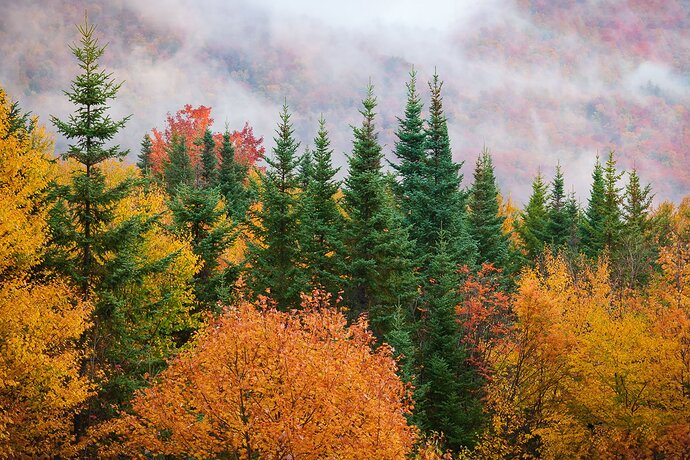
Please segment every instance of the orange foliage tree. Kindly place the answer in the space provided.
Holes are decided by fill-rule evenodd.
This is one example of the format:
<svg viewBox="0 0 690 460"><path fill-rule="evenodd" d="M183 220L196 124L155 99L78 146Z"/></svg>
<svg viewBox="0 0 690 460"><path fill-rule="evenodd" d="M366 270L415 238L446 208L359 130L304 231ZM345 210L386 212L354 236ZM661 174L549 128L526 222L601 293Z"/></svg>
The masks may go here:
<svg viewBox="0 0 690 460"><path fill-rule="evenodd" d="M183 108L177 111L174 116L169 113L166 118L166 125L162 132L156 128L152 129L151 165L152 171L156 174L162 174L164 165L168 158L168 153L174 135L184 137L188 154L191 160L192 166L196 167L200 159L203 147L198 141L203 138L205 132L213 123L211 116L211 107L201 105L195 108L187 103ZM230 133L231 139L235 148L235 156L237 160L251 166L264 155L263 137L255 137L251 126L246 122L243 129L239 131L235 130ZM215 133L214 138L216 145L216 155L220 161L220 147L222 143L222 133Z"/></svg>
<svg viewBox="0 0 690 460"><path fill-rule="evenodd" d="M373 339L363 318L348 327L345 318L337 309L317 307L329 301L316 292L313 297L304 297L301 311L279 312L263 303L257 306L244 301L214 321L197 336L192 347L170 362L169 368L160 374L151 388L141 391L132 403L132 413L110 423L103 431L119 438L113 452L158 454L204 458L222 456L247 459L259 458L274 459L367 458L400 459L410 452L416 438L416 430L405 421L410 410L407 391L396 374L396 364L387 345L372 349Z"/></svg>
<svg viewBox="0 0 690 460"><path fill-rule="evenodd" d="M80 302L73 289L61 279L34 271L42 259L48 234L46 220L47 209L41 205L41 197L55 172L50 156L52 145L41 126L22 115L0 87L0 202L0 458L71 455L73 446L71 434L74 414L90 394L92 386L78 374L83 355L77 348L77 341L88 326L91 307Z"/></svg>

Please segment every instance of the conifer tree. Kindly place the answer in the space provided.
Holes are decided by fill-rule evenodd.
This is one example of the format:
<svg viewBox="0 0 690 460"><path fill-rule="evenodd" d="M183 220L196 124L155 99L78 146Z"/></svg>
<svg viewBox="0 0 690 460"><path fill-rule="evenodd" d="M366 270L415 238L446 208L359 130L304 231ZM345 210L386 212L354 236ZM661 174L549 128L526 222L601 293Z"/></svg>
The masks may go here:
<svg viewBox="0 0 690 460"><path fill-rule="evenodd" d="M314 288L321 288L332 294L334 299L344 287L344 279L345 269L344 262L345 250L343 241L344 219L340 211L337 196L339 184L334 178L339 169L332 166L332 151L323 115L319 121L319 130L314 142L315 147L312 153L313 159L313 167L310 180L300 200L302 256L310 285Z"/></svg>
<svg viewBox="0 0 690 460"><path fill-rule="evenodd" d="M103 230L112 219L112 206L127 194L131 183L125 182L114 188L106 188L104 175L97 167L105 160L123 158L129 152L116 145L107 147L106 143L111 140L130 118L129 116L115 121L107 113L109 99L114 99L122 83L116 83L111 74L99 68L98 61L105 51L105 46L99 46L98 41L94 36L95 27L86 22L77 28L81 35L80 45L71 46L72 52L79 62L82 73L73 80L70 90L66 91L67 97L78 109L64 121L52 116L51 120L59 133L72 142L62 157L74 159L84 168L75 175L71 185L57 192L67 206L59 205L53 214L53 219L60 219L60 226L54 227L56 240L67 245L73 242L76 247L77 259L68 255L67 266L60 267L71 274L80 286L84 300L90 298L98 271L100 252L104 251L106 235ZM68 209L72 219L61 219L55 214Z"/></svg>
<svg viewBox="0 0 690 460"><path fill-rule="evenodd" d="M308 146L302 155L299 160L298 173L298 180L301 190L306 190L313 177L314 171L314 162L313 153Z"/></svg>
<svg viewBox="0 0 690 460"><path fill-rule="evenodd" d="M649 214L652 206L653 194L649 184L642 188L637 172L634 168L628 175L628 181L623 198L622 209L623 225L621 235L620 246L613 257L612 274L623 286L633 288L646 284L654 268L658 255L651 232Z"/></svg>
<svg viewBox="0 0 690 460"><path fill-rule="evenodd" d="M582 252L591 257L596 257L604 249L605 243L604 233L606 206L605 201L606 187L603 169L598 156L594 168L592 175L592 182L589 200L580 226Z"/></svg>
<svg viewBox="0 0 690 460"><path fill-rule="evenodd" d="M192 186L194 183L194 172L190 158L187 149L187 145L184 136L175 134L172 138L168 151L168 159L164 166L164 176L166 189L169 195L174 196L178 188L183 185Z"/></svg>
<svg viewBox="0 0 690 460"><path fill-rule="evenodd" d="M570 235L570 229L568 223L568 216L566 206L567 197L565 191L563 173L559 163L556 167L556 172L552 182L549 201L547 208L548 219L547 228L548 242L556 249L564 245L568 242Z"/></svg>
<svg viewBox="0 0 690 460"><path fill-rule="evenodd" d="M416 241L415 249L419 258L427 253L427 238L433 240L433 235L429 235L430 225L428 214L432 207L429 194L425 188L426 184L425 171L425 134L421 115L422 103L416 89L416 72L413 68L410 73L410 81L406 84L407 90L407 101L403 118L398 118L398 128L396 132L397 139L394 152L400 163L391 165L400 177L400 183L395 186L405 224L410 230L411 239ZM418 239L419 235L426 237Z"/></svg>
<svg viewBox="0 0 690 460"><path fill-rule="evenodd" d="M261 208L252 212L256 224L251 225L251 231L256 238L256 242L249 241L248 268L248 287L256 294L268 293L280 309L294 308L300 304L299 293L306 290L306 281L303 271L299 265L300 258L297 196L299 184L297 175L298 161L296 154L299 144L295 138L287 104L284 104L276 134L272 158L266 158L269 167L263 177L260 192Z"/></svg>
<svg viewBox="0 0 690 460"><path fill-rule="evenodd" d="M623 223L622 221L621 206L622 198L620 194L622 188L617 186L623 174L616 171L616 162L614 158L614 152L610 150L604 169L605 191L605 245L610 249L616 249L621 237Z"/></svg>
<svg viewBox="0 0 690 460"><path fill-rule="evenodd" d="M228 129L224 133L220 151L221 159L218 175L219 188L221 195L225 198L227 206L227 215L232 218L234 222L242 222L249 207L249 194L245 182L247 181L248 167L244 164L236 160L234 147Z"/></svg>
<svg viewBox="0 0 690 460"><path fill-rule="evenodd" d="M566 223L566 227L568 230L568 237L566 241L566 247L571 254L574 255L578 252L581 242L580 237L581 235L580 230L583 219L581 209L573 190L569 196L565 204L565 213L567 218Z"/></svg>
<svg viewBox="0 0 690 460"><path fill-rule="evenodd" d="M91 380L98 384L98 398L92 399L85 410L77 414L74 425L77 436L81 436L88 425L111 415L114 409L126 403L136 387L142 385L144 373L154 370L174 348L171 336L190 325L186 309L177 299L167 298L165 293L178 289L184 292L187 279L172 274L173 287L162 286L160 298L146 295L144 286L150 275L166 272L176 259L178 252L160 248L152 254L146 251L146 239L160 231L159 218L161 212L150 215L136 211L117 216L130 200L135 182L131 175L109 187L101 165L107 160L121 158L128 153L117 146L105 146L124 125L128 117L114 122L107 113L107 101L115 97L120 85L115 83L112 76L99 68L98 61L104 51L94 36L95 27L86 22L78 27L82 43L71 48L83 72L74 79L67 96L78 108L65 122L52 117L57 130L72 142L62 157L74 159L81 167L73 175L69 184L55 187L53 191L55 202L50 211L51 240L44 265L51 270L68 275L80 288L82 297L94 304L93 326L82 340L91 351L89 366L82 367Z"/></svg>
<svg viewBox="0 0 690 460"><path fill-rule="evenodd" d="M509 244L508 239L502 230L505 218L499 214L498 197L498 191L495 178L492 160L489 151L485 148L477 159L474 174L474 183L471 189L468 202L469 214L468 219L470 232L476 244L478 253L478 263L492 263L499 268L505 268L508 258Z"/></svg>
<svg viewBox="0 0 690 460"><path fill-rule="evenodd" d="M527 256L530 260L534 261L543 254L545 243L548 243L548 215L546 205L548 197L546 185L543 181L541 173L539 171L532 184L532 192L529 201L521 215L521 221L516 227L519 235L527 252Z"/></svg>
<svg viewBox="0 0 690 460"><path fill-rule="evenodd" d="M376 102L373 92L373 87L369 85L361 112L363 118L362 125L354 128L353 150L349 160L349 174L345 181L345 210L349 218L346 224L347 252L347 267L351 282L346 303L355 315L365 312L369 313L374 330L380 334L388 332L391 320L397 305L407 306L414 296L415 283L411 262L411 248L407 233L402 225L402 218L394 203L390 188L386 186L388 181L382 171L382 154L374 121Z"/></svg>
<svg viewBox="0 0 690 460"><path fill-rule="evenodd" d="M174 225L177 231L190 240L194 254L200 258L200 268L194 278L194 291L197 302L197 310L213 310L218 301L228 301L228 290L235 281L232 270L219 270L220 255L233 241L232 229L226 218L225 210L222 205L219 191L215 188L197 188L183 183L177 189L174 197L169 206L173 214Z"/></svg>
<svg viewBox="0 0 690 460"><path fill-rule="evenodd" d="M415 398L418 422L425 431L443 433L449 447L457 451L463 446L471 446L475 436L481 426L482 408L479 397L481 382L476 370L466 362L469 354L462 340L462 332L458 323L455 308L461 301L460 295L457 289L460 283L456 265L453 261L443 234L441 233L439 242L434 252L425 284L425 291L422 302L425 313L420 322L422 340L420 346L417 384L424 391Z"/></svg>
<svg viewBox="0 0 690 460"><path fill-rule="evenodd" d="M145 134L141 143L141 149L138 158L137 166L141 171L144 176L149 176L151 173L152 163L151 159L152 149L152 141L149 134Z"/></svg>
<svg viewBox="0 0 690 460"><path fill-rule="evenodd" d="M202 148L201 161L201 184L202 188L208 188L218 186L218 162L215 151L216 147L211 130L207 128L201 141Z"/></svg>

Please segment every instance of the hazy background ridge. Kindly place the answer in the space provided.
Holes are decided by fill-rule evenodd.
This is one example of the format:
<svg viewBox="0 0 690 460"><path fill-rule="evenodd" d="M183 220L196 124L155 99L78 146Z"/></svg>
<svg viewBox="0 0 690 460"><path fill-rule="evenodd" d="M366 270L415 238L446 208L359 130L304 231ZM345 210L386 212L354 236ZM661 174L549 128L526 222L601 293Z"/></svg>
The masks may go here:
<svg viewBox="0 0 690 460"><path fill-rule="evenodd" d="M167 112L174 112L186 104L212 106L218 132L226 122L238 129L248 120L270 149L278 111L286 97L303 147L312 142L320 112L326 116L339 164L344 165L351 138L350 126L359 122L358 106L370 77L380 102L378 124L388 158L393 147L396 117L403 113L407 75L412 65L419 70L419 86L427 100L426 82L436 67L444 83L444 97L455 159L465 161L464 174L470 177L474 160L485 143L493 152L500 184L520 203L529 195L531 179L540 167L549 179L558 160L564 165L567 186L576 188L584 202L596 153L616 149L621 168L637 167L644 181L652 183L659 199L678 199L690 190L690 1L575 1L566 6L550 1L435 1L431 2L358 0L334 4L312 0L287 2L193 1L189 0L17 1L0 0L0 83L27 110L32 110L47 124L49 113L62 117L72 110L62 93L78 70L67 45L79 39L74 24L82 22L85 9L109 47L101 63L119 79L126 81L112 109L114 115L135 114L117 140L137 154L142 136L153 127L162 127Z"/></svg>

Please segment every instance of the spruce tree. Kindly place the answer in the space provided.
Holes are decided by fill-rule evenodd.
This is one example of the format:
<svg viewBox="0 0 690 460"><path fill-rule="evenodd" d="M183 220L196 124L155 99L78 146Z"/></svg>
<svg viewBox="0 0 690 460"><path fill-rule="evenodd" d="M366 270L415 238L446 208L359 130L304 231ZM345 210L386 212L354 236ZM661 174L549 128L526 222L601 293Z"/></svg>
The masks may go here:
<svg viewBox="0 0 690 460"><path fill-rule="evenodd" d="M344 218L339 209L338 195L339 183L334 178L339 169L332 166L332 151L324 118L319 119L319 128L312 153L313 159L313 167L310 180L300 200L301 238L302 258L311 287L324 289L336 298L338 294L344 287L344 279L345 269L344 262L345 250L343 240Z"/></svg>
<svg viewBox="0 0 690 460"><path fill-rule="evenodd" d="M566 206L567 197L565 191L563 174L559 163L556 167L556 172L552 182L549 201L547 208L547 240L552 245L554 250L564 245L568 242L570 235L570 229L568 223L568 216Z"/></svg>
<svg viewBox="0 0 690 460"><path fill-rule="evenodd" d="M444 114L441 91L443 83L435 73L429 84L431 98L428 123L425 132L425 142L424 177L426 184L424 190L428 195L428 209L419 211L426 213L429 232L417 232L415 236L431 254L438 243L439 234L444 231L448 246L448 250L455 263L471 266L477 261L477 247L470 234L469 229L465 195L460 189L463 177L460 171L463 163L455 163L452 158L446 118Z"/></svg>
<svg viewBox="0 0 690 460"><path fill-rule="evenodd" d="M499 214L498 199L498 189L496 183L492 161L489 151L485 148L477 159L474 174L474 182L470 191L468 203L469 213L468 220L470 232L476 244L478 253L478 263L492 263L499 268L505 268L509 255L509 240L502 230L505 218Z"/></svg>
<svg viewBox="0 0 690 460"><path fill-rule="evenodd" d="M616 162L614 158L614 152L610 150L604 169L605 195L605 220L604 243L610 250L615 250L619 244L623 228L621 209L622 198L620 194L623 189L617 185L624 173L618 173L616 169Z"/></svg>
<svg viewBox="0 0 690 460"><path fill-rule="evenodd" d="M302 155L299 160L298 173L298 180L301 190L306 190L310 183L312 179L314 172L313 156L313 152L307 147Z"/></svg>
<svg viewBox="0 0 690 460"><path fill-rule="evenodd" d="M201 184L202 188L208 188L218 186L218 162L216 154L216 146L210 129L207 129L201 141L202 148L201 161Z"/></svg>
<svg viewBox="0 0 690 460"><path fill-rule="evenodd" d="M145 134L141 143L141 149L138 158L137 166L145 177L151 174L152 163L151 159L152 149L152 142L150 136L147 134Z"/></svg>
<svg viewBox="0 0 690 460"><path fill-rule="evenodd" d="M73 80L70 90L64 93L78 109L64 121L52 116L51 120L59 133L72 142L61 158L72 158L83 167L73 178L72 184L63 190L62 198L69 204L64 209L70 208L74 222L64 229L55 228L55 232L74 242L78 257L69 261L70 267L61 267L74 276L81 288L84 299L89 299L99 271L99 257L104 249L106 236L103 231L113 218L112 209L116 203L127 195L131 183L126 181L113 188L106 188L104 175L98 167L105 160L123 158L129 152L116 145L105 147L107 143L122 129L130 116L115 121L107 114L108 102L115 97L122 83L116 83L111 74L101 69L98 62L105 50L105 46L99 46L98 41L94 36L95 29L86 19L84 25L77 26L81 36L80 45L71 46L72 52L79 62L82 73Z"/></svg>
<svg viewBox="0 0 690 460"><path fill-rule="evenodd" d="M645 285L654 269L655 263L658 256L651 230L650 219L649 215L651 210L653 196L650 184L642 187L637 172L634 168L628 175L628 182L626 186L622 204L623 223L620 246L612 258L615 262L613 266L614 278L618 278L618 283L625 287L636 288Z"/></svg>
<svg viewBox="0 0 690 460"><path fill-rule="evenodd" d="M164 166L164 180L167 191L169 195L174 196L178 188L183 185L192 186L194 183L194 170L187 149L186 141L183 135L174 134L167 150L168 158Z"/></svg>
<svg viewBox="0 0 690 460"><path fill-rule="evenodd" d="M224 270L218 270L221 254L233 241L232 228L225 218L225 210L221 205L220 192L215 188L197 188L184 183L177 187L175 195L169 206L172 212L175 229L190 241L195 255L199 257L201 265L194 278L194 291L197 302L197 310L213 310L219 301L228 301L228 292L235 280L235 274L231 268Z"/></svg>
<svg viewBox="0 0 690 460"><path fill-rule="evenodd" d="M131 176L110 187L101 168L103 161L123 158L127 152L116 145L106 146L130 117L115 121L107 113L109 100L113 99L120 87L109 74L99 68L98 60L105 52L94 35L95 27L86 22L78 27L82 43L71 48L83 72L75 78L66 94L78 109L64 121L51 117L56 129L71 142L63 158L71 158L81 166L72 176L68 185L54 186L52 196L55 200L50 210L51 241L46 254L45 264L47 268L70 277L80 289L83 298L94 304L93 325L84 338L84 346L91 350L88 363L83 370L98 387L98 392L83 411L76 415L74 426L77 436L82 436L87 426L111 415L119 407L125 405L135 389L144 385L144 373L155 371L164 365L164 358L175 348L171 337L189 325L186 306L165 297L165 293L186 288L163 286L159 291L163 297L152 298L144 293L143 278L166 271L177 255L172 253L155 258L143 254L147 236L155 229L162 232L158 215L150 216L135 211L124 219L116 219L116 210L131 193L136 183Z"/></svg>
<svg viewBox="0 0 690 460"><path fill-rule="evenodd" d="M605 247L604 226L605 228L606 187L603 170L599 157L597 158L592 175L592 184L588 204L581 222L580 232L581 236L581 249L583 253L590 257L597 257Z"/></svg>
<svg viewBox="0 0 690 460"><path fill-rule="evenodd" d="M398 128L396 132L396 140L394 152L400 163L391 165L400 177L400 183L395 187L403 216L405 225L409 228L411 240L416 241L415 248L417 259L423 259L428 253L428 240L433 241L433 235L429 235L431 223L428 218L429 212L432 208L429 193L426 189L427 181L425 177L425 136L421 114L422 104L416 89L416 72L414 68L410 73L410 81L406 84L407 90L407 101L403 118L398 118Z"/></svg>
<svg viewBox="0 0 690 460"><path fill-rule="evenodd" d="M427 432L439 432L444 434L448 447L456 451L465 446L471 446L481 426L482 416L482 408L479 396L481 381L475 368L468 363L468 351L462 341L462 332L458 323L455 308L461 300L457 287L460 282L456 265L453 261L442 233L431 262L422 300L424 314L419 323L421 339L419 358L419 369L416 384L424 390L416 396L417 423Z"/></svg>
<svg viewBox="0 0 690 460"><path fill-rule="evenodd" d="M402 224L402 218L395 204L386 178L382 171L382 154L374 121L376 102L373 92L373 87L369 85L361 112L363 118L362 126L353 128L354 137L352 154L349 158L349 174L345 181L345 211L349 218L346 224L347 252L347 268L350 278L347 304L355 315L368 312L376 333L383 334L387 333L397 305L407 306L414 296L415 284L411 261L411 246L408 240L408 235Z"/></svg>
<svg viewBox="0 0 690 460"><path fill-rule="evenodd" d="M276 131L275 144L272 158L266 158L269 167L263 177L260 192L261 208L252 212L255 222L250 229L257 241L249 241L248 268L248 285L255 295L268 293L280 309L294 308L300 304L299 294L307 288L304 274L300 266L299 229L297 198L299 184L297 174L298 160L296 153L299 144L294 137L294 132L286 103L280 115L280 122Z"/></svg>
<svg viewBox="0 0 690 460"><path fill-rule="evenodd" d="M227 215L235 222L240 222L244 221L246 213L249 207L249 193L245 184L248 174L248 167L244 164L237 161L235 157L235 151L230 134L227 129L223 135L223 140L221 146L221 160L218 175L218 184L221 195L225 198L227 207Z"/></svg>
<svg viewBox="0 0 690 460"><path fill-rule="evenodd" d="M571 255L577 254L579 250L581 242L580 238L581 234L580 230L582 225L583 218L581 209L575 195L574 191L571 191L565 204L566 223L566 227L568 230L568 236L566 242L566 248Z"/></svg>
<svg viewBox="0 0 690 460"><path fill-rule="evenodd" d="M518 233L522 241L528 257L532 262L542 255L545 245L549 241L548 232L548 214L546 205L548 197L546 185L543 181L541 173L539 171L532 184L532 193L528 203L521 214L521 219L520 223L516 225Z"/></svg>

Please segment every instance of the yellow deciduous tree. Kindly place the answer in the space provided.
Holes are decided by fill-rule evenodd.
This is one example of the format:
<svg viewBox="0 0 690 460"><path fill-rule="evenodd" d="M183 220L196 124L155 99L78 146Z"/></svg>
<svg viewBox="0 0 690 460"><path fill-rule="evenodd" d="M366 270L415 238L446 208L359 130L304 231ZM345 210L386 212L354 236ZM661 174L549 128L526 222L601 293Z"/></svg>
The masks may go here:
<svg viewBox="0 0 690 460"><path fill-rule="evenodd" d="M52 143L35 119L28 120L0 87L0 223L0 458L64 455L70 455L73 445L72 433L73 415L90 393L91 386L79 373L82 356L75 343L89 325L90 306L80 302L70 286L57 277L32 271L41 260L47 237L46 210L41 204L45 188L55 173L49 155Z"/></svg>

